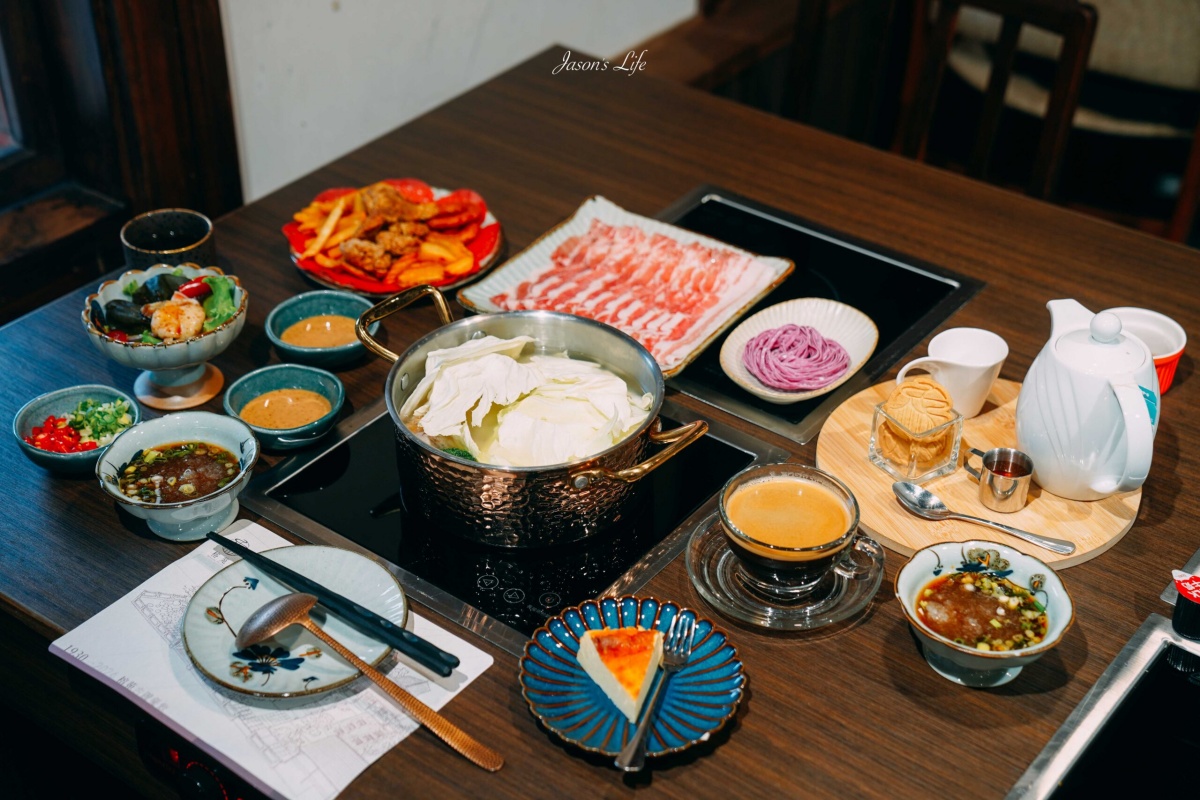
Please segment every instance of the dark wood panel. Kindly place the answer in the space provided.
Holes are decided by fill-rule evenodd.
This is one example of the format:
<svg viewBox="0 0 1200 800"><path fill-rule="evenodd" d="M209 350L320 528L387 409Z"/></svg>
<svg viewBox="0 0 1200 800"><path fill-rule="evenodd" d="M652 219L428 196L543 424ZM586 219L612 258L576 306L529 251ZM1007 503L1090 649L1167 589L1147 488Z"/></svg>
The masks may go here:
<svg viewBox="0 0 1200 800"><path fill-rule="evenodd" d="M1050 332L1046 300L1072 296L1094 309L1127 304L1161 309L1190 330L1200 330L1200 257L1193 251L838 138L659 79L584 73L551 75L563 52L552 50L217 222L222 266L241 277L250 292L248 324L231 349L214 361L230 379L277 359L262 329L272 305L310 287L291 266L279 226L321 189L411 174L443 186L471 186L486 196L517 252L596 192L638 213L652 214L701 183L712 182L835 229L988 281L988 286L946 325L982 325L1002 333L1011 348L1002 376L1019 381ZM1003 796L1148 613L1167 611L1157 597L1171 570L1200 546L1200 500L1183 490L1185 477L1200 471L1200 421L1190 412L1200 399L1192 358L1186 354L1164 407L1153 466L1136 526L1111 552L1063 573L1078 606L1076 624L1060 646L1001 690L967 691L934 675L918 652L889 588L902 558L889 553L886 581L866 618L847 628L812 636L771 634L722 620L747 667L749 694L726 732L691 752L656 763L650 775L626 778L604 761L577 753L538 728L516 687L517 660L478 640L496 664L446 708L453 721L500 746L509 763L494 776L473 769L421 731L371 766L349 790L356 797L483 795L514 798L572 796L910 796ZM92 479L54 479L29 464L12 444L0 449L0 470L12 478L6 501L14 511L0 519L0 600L8 612L45 638L81 623L192 547L157 539L102 498ZM0 330L0 358L8 370L0 419L36 393L71 383L97 381L128 388L135 373L106 360L85 344L79 328L82 289ZM382 393L386 364L363 362L339 373L354 409ZM388 346L402 349L436 324L431 307L421 306L386 321ZM679 558L651 582L646 592L708 610L693 589ZM47 695L48 716L69 727L75 713L70 696ZM913 742L931 726L948 732L936 759ZM814 452L759 430L758 435L811 462ZM675 399L740 428L746 425L684 396Z"/></svg>
<svg viewBox="0 0 1200 800"><path fill-rule="evenodd" d="M122 182L135 212L158 207L179 206L194 208L215 217L241 204L241 189L224 47L217 0L188 0L176 3L160 3L147 0L93 0L92 7L113 110L113 119L121 160Z"/></svg>

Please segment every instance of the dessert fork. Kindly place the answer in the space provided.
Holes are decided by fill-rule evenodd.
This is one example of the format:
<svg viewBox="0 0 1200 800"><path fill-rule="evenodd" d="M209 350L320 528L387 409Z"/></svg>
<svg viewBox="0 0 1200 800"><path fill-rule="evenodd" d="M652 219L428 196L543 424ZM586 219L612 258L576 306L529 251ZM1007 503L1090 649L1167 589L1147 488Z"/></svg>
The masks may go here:
<svg viewBox="0 0 1200 800"><path fill-rule="evenodd" d="M640 771L644 766L646 754L645 740L656 713L657 702L664 686L671 676L687 664L693 648L695 629L695 616L680 611L668 626L663 647L664 655L662 663L663 673L647 701L640 721L633 735L620 752L614 763L616 767L628 772Z"/></svg>

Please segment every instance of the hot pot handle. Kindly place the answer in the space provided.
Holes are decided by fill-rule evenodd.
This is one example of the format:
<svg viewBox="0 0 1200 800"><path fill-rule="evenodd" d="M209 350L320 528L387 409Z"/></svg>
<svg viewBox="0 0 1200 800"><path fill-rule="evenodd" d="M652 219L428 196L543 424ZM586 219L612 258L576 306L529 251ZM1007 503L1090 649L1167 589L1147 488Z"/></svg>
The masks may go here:
<svg viewBox="0 0 1200 800"><path fill-rule="evenodd" d="M426 295L432 296L435 308L444 325L453 322L453 316L445 298L439 289L431 285L421 285L409 289L385 299L364 312L356 321L355 332L360 341L373 353L391 362L397 361L400 356L379 343L367 330L372 324L387 317Z"/></svg>
<svg viewBox="0 0 1200 800"><path fill-rule="evenodd" d="M594 480L602 478L627 483L635 483L707 433L709 424L701 419L664 432L660 430L661 420L657 420L655 429L648 434L650 442L670 445L639 464L617 471L602 467L581 470L570 473L570 483L577 489L584 489Z"/></svg>

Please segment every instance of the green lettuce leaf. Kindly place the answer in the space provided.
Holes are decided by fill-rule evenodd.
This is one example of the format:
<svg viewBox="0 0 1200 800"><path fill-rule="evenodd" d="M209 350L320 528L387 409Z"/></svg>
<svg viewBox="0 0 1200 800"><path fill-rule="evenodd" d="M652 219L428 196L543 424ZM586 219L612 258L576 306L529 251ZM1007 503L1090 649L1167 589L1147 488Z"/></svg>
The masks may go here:
<svg viewBox="0 0 1200 800"><path fill-rule="evenodd" d="M208 332L218 327L233 317L237 312L237 307L234 301L233 291L234 287L233 281L223 276L208 276L203 280L212 288L212 293L203 302L206 318L203 329Z"/></svg>

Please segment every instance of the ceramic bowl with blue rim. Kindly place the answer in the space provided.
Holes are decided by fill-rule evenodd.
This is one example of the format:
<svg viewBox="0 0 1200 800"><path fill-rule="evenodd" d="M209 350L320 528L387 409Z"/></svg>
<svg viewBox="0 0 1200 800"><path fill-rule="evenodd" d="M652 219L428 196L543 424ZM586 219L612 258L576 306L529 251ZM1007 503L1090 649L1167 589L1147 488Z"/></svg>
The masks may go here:
<svg viewBox="0 0 1200 800"><path fill-rule="evenodd" d="M268 315L265 328L268 337L284 360L328 369L348 364L365 354L365 347L356 339L349 343L332 346L302 346L282 340L285 331L300 322L323 316L346 317L353 323L365 311L374 306L371 300L348 292L328 290L318 290L296 295L278 304ZM367 329L372 335L376 334L381 323L375 322Z"/></svg>
<svg viewBox="0 0 1200 800"><path fill-rule="evenodd" d="M42 450L25 441L24 437L31 435L33 428L41 426L48 416L62 417L76 410L83 401L90 400L103 404L115 401L123 401L128 404L129 426L136 424L141 420L141 413L137 402L129 395L114 388L99 384L86 384L59 389L38 396L21 407L13 418L12 431L22 451L34 463L54 473L62 475L85 475L94 473L96 463L111 441L94 449L71 453L59 453Z"/></svg>
<svg viewBox="0 0 1200 800"><path fill-rule="evenodd" d="M646 740L647 755L653 757L679 752L711 737L733 716L743 695L746 677L736 650L724 632L692 610L651 597L629 597L596 599L567 609L533 633L521 660L519 676L522 692L532 712L544 726L565 741L592 752L616 756L636 729L580 666L577 657L581 637L587 630L612 629L634 626L666 632L677 615L691 616L696 622L694 649L686 666L672 676L661 693L655 718Z"/></svg>
<svg viewBox="0 0 1200 800"><path fill-rule="evenodd" d="M345 393L343 384L334 374L319 368L296 364L277 364L254 370L233 383L227 390L223 399L223 408L228 415L241 419L241 411L255 399L268 392L283 389L299 389L315 392L329 401L330 410L320 418L300 426L285 428L269 428L246 423L264 448L273 451L287 451L312 444L333 427L344 403Z"/></svg>
<svg viewBox="0 0 1200 800"><path fill-rule="evenodd" d="M1056 573L1042 561L1005 544L983 540L937 543L917 551L899 571L895 581L895 592L904 613L920 641L926 661L937 673L954 682L974 688L985 688L1003 685L1015 679L1022 669L1058 645L1073 623L1074 609L1070 594ZM1036 645L1008 650L983 649L970 643L952 640L933 631L918 610L926 587L935 579L956 573L971 574L973 583L980 584L980 579L1006 580L1031 593L1038 607L1045 611L1047 627L1045 635Z"/></svg>
<svg viewBox="0 0 1200 800"><path fill-rule="evenodd" d="M235 520L239 509L237 497L246 486L259 456L259 447L253 431L239 419L205 411L185 411L138 423L120 434L98 460L95 473L104 492L132 515L145 520L151 531L164 538L175 541L196 541L204 538L209 531L221 531ZM127 496L119 487L119 475L142 450L183 442L203 442L221 447L237 457L238 465L229 482L214 492L181 502L154 503Z"/></svg>

